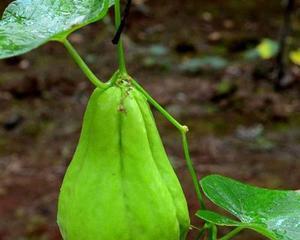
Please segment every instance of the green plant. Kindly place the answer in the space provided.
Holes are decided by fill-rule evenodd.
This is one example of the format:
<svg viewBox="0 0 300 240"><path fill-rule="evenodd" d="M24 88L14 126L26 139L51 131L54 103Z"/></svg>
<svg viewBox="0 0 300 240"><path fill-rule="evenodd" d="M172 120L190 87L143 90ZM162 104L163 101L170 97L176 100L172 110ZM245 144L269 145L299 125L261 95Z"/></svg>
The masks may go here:
<svg viewBox="0 0 300 240"><path fill-rule="evenodd" d="M95 85L96 89L90 100L85 116L81 138L73 160L67 172L63 185L60 198L58 220L65 239L75 240L90 239L120 240L125 239L136 240L140 239L153 240L158 238L167 240L184 239L189 223L185 201L180 186L167 158L150 111L147 102L154 106L162 114L178 129L182 137L183 149L188 169L192 178L201 210L196 215L204 221L203 227L199 229L198 239L225 240L233 237L245 228L254 230L271 239L282 240L300 240L300 194L293 191L281 191L262 189L245 185L224 177L212 175L205 178L199 182L190 157L187 138L188 128L177 121L163 108L127 73L122 42L118 42L117 48L119 64L119 68L108 83L101 82L89 68L67 39L72 32L88 24L103 18L110 7L114 5L116 29L121 25L120 0L63 0L17 0L10 4L0 22L0 58L7 58L25 53L49 41L57 41L63 44L90 81ZM214 212L206 210L202 195L202 190L212 202L233 214L238 220L229 218ZM218 238L217 226L236 227L225 236ZM120 167L120 156L121 151L124 157L124 164L125 175L116 172ZM127 186L126 197L128 201L124 207L123 195L118 194L121 186ZM111 224L118 224L119 230L115 231ZM101 103L108 106L102 108L98 107ZM124 150L120 151L120 140L122 144ZM152 185L160 191L151 190ZM83 225L85 226L84 231L79 231ZM141 164L150 165L147 169ZM82 176L76 178L78 171ZM124 227L124 221L130 222ZM92 131L94 139L90 140ZM103 207L103 204L112 205Z"/></svg>

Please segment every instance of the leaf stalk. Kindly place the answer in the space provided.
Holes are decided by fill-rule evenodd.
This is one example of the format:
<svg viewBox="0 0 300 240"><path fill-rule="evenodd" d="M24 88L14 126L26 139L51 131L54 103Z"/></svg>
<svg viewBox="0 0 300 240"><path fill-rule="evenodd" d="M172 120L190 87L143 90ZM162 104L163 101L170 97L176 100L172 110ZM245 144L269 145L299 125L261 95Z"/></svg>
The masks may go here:
<svg viewBox="0 0 300 240"><path fill-rule="evenodd" d="M235 229L228 233L224 236L217 240L228 240L233 238L234 237L244 229L244 227L239 227L235 228Z"/></svg>
<svg viewBox="0 0 300 240"><path fill-rule="evenodd" d="M108 86L100 80L98 78L91 70L84 61L73 46L72 45L67 39L65 39L61 41L64 45L73 59L77 64L90 81L93 84L97 87L100 88L104 89Z"/></svg>

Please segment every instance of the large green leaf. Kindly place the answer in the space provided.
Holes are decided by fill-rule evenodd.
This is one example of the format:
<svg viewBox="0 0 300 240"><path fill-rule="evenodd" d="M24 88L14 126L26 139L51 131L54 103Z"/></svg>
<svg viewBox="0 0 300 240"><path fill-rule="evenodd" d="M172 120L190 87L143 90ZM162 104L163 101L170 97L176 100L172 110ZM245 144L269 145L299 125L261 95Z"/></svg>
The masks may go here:
<svg viewBox="0 0 300 240"><path fill-rule="evenodd" d="M62 40L69 34L79 28L95 21L99 20L104 17L109 6L113 5L114 0L16 0L7 7L0 22L0 58L5 58L22 54L31 50L51 40Z"/></svg>
<svg viewBox="0 0 300 240"><path fill-rule="evenodd" d="M203 190L206 195L212 202L228 211L239 219L240 221L233 220L215 213L207 211L200 211L196 214L201 218L218 225L231 226L239 226L252 229L274 240L295 240L300 239L300 194L294 191L284 191L264 189L247 185L228 178L217 175L212 175L205 178L200 182Z"/></svg>

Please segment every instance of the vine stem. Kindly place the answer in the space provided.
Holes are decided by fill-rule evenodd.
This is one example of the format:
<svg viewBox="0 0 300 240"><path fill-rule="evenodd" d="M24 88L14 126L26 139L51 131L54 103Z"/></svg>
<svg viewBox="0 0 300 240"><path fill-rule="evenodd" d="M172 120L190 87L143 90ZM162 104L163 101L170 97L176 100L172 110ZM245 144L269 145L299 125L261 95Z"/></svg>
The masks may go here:
<svg viewBox="0 0 300 240"><path fill-rule="evenodd" d="M217 240L228 240L232 238L242 231L244 228L245 227L238 227L236 228L224 236Z"/></svg>
<svg viewBox="0 0 300 240"><path fill-rule="evenodd" d="M122 35L121 35L117 45L117 50L119 65L119 70L121 74L127 74L127 72L125 60L124 50L123 46ZM115 0L114 8L115 10L115 27L117 31L121 23L121 15L120 0Z"/></svg>
<svg viewBox="0 0 300 240"><path fill-rule="evenodd" d="M196 172L189 152L189 147L187 137L187 132L183 131L181 131L182 140L184 153L188 169L192 179L193 183L195 187L196 194L199 202L202 209L204 209L206 208L202 197L200 186Z"/></svg>
<svg viewBox="0 0 300 240"><path fill-rule="evenodd" d="M217 230L218 230L216 226L217 225L212 225L211 227L211 231L210 235L211 233L210 239L213 240L217 240Z"/></svg>
<svg viewBox="0 0 300 240"><path fill-rule="evenodd" d="M198 234L194 240L200 240L204 234L205 234L209 227L208 227L206 223L200 230L199 228L199 233Z"/></svg>
<svg viewBox="0 0 300 240"><path fill-rule="evenodd" d="M107 87L107 84L104 83L100 80L97 77L90 69L81 57L76 50L72 45L67 39L63 39L62 42L66 48L73 59L78 65L87 77L91 82L93 84L97 87L99 88L103 88L103 89Z"/></svg>
<svg viewBox="0 0 300 240"><path fill-rule="evenodd" d="M203 199L200 186L194 166L191 157L190 158L189 147L187 137L187 133L189 130L187 126L181 124L169 113L153 98L150 95L145 89L134 80L132 78L132 83L146 98L164 117L180 131L182 139L184 153L188 169L192 179L198 200L202 209L205 209L205 205Z"/></svg>

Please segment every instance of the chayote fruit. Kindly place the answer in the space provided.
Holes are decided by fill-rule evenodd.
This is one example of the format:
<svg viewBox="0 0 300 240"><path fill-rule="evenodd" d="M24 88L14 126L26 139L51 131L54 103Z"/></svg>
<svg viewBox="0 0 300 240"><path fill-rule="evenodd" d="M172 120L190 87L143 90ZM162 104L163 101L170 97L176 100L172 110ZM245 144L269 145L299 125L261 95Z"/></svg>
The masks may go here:
<svg viewBox="0 0 300 240"><path fill-rule="evenodd" d="M96 89L90 98L84 118L83 126L78 146L73 159L68 168L60 192L58 207L58 223L64 240L185 240L190 223L187 205L181 186L167 157L149 106L144 96L137 90L131 87L129 82L122 81L105 90Z"/></svg>

